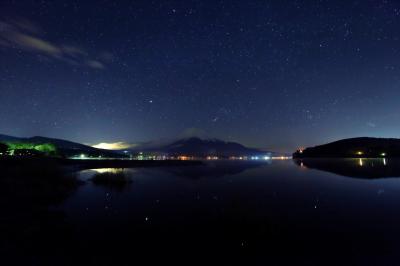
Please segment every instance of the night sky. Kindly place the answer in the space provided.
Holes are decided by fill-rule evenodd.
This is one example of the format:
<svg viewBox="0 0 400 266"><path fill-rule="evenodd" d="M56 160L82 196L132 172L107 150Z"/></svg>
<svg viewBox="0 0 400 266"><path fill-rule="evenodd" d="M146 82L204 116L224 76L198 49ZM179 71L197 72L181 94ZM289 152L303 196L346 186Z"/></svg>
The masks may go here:
<svg viewBox="0 0 400 266"><path fill-rule="evenodd" d="M0 5L0 133L25 137L37 135L61 138L92 144L103 142L122 142L134 143L191 136L212 137L240 142L246 145L280 151L291 151L300 146L315 145L341 138L361 136L400 137L400 1L394 1L216 1L18 1L1 0Z"/></svg>

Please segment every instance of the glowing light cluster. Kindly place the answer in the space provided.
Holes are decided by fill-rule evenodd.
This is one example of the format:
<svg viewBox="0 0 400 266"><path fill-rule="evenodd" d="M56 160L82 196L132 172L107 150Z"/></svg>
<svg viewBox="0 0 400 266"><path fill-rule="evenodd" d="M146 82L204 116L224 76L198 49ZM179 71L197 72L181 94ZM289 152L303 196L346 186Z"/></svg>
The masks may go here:
<svg viewBox="0 0 400 266"><path fill-rule="evenodd" d="M121 150L129 148L133 146L134 145L124 142L117 142L113 143L101 143L94 145L92 145L92 147L100 149L113 150Z"/></svg>
<svg viewBox="0 0 400 266"><path fill-rule="evenodd" d="M12 156L16 150L33 150L46 154L54 154L58 151L57 150L54 144L48 143L36 144L38 143L20 142L7 142L6 145L8 146L9 152Z"/></svg>

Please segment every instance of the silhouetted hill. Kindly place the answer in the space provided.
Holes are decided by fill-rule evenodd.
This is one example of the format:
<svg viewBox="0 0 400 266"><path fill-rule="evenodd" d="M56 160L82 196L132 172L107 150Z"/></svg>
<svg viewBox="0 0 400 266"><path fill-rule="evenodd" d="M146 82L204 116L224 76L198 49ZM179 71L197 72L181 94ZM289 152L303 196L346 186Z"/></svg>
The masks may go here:
<svg viewBox="0 0 400 266"><path fill-rule="evenodd" d="M359 138L355 138L345 139L322 145L313 147L307 148L302 151L296 151L293 155L294 158L322 158L326 157L331 158L337 157L338 158L356 158L360 157L367 158L390 157L400 157L400 139L388 138L379 138L361 137Z"/></svg>
<svg viewBox="0 0 400 266"><path fill-rule="evenodd" d="M139 147L131 150L135 152L154 152L177 156L182 155L199 157L214 156L222 157L237 156L260 156L271 155L272 153L268 151L264 151L257 149L246 147L238 143L232 142L228 142L216 139L202 139L195 137L178 140L167 144L156 145L149 147ZM0 135L0 142L24 142L38 144L42 144L49 143L55 145L59 153L65 156L73 156L83 154L90 156L96 157L100 156L105 157L120 157L124 156L122 152L99 149L78 143L60 139L37 136L29 138L21 138L4 135Z"/></svg>
<svg viewBox="0 0 400 266"><path fill-rule="evenodd" d="M24 138L13 137L13 136L4 135L0 134L0 141L3 142L16 142L21 140L22 139Z"/></svg>
<svg viewBox="0 0 400 266"><path fill-rule="evenodd" d="M108 150L99 149L95 148L82 144L65 140L38 136L33 137L29 138L22 138L5 135L0 135L0 142L18 142L25 143L44 144L49 143L57 147L58 153L64 156L77 156L81 154L85 154L86 156L99 157L99 156L106 157L123 157L120 153Z"/></svg>
<svg viewBox="0 0 400 266"><path fill-rule="evenodd" d="M167 154L172 155L183 155L200 157L213 156L227 157L232 156L250 156L263 155L270 154L270 152L257 149L251 148L246 147L238 143L232 142L228 142L216 139L202 139L195 137L187 138L175 141L171 143L162 145L158 147L154 147L149 149L136 148L135 151L154 152L158 152Z"/></svg>

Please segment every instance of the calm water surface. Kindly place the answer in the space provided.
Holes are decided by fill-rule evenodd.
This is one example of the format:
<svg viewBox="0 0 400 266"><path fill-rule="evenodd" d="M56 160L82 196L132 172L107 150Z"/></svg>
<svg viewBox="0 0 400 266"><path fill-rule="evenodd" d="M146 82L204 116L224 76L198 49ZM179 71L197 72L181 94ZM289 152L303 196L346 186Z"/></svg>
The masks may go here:
<svg viewBox="0 0 400 266"><path fill-rule="evenodd" d="M11 262L23 262L33 265L132 265L154 264L161 259L165 263L185 264L232 265L398 265L400 242L400 173L396 169L400 161L379 159L373 160L352 160L308 161L278 161L258 163L240 162L211 162L204 166L136 169L107 169L85 170L77 173L77 178L85 182L67 192L64 198L41 209L40 214L24 214L27 221L17 227L8 225L14 219L3 219L3 225L19 232L2 243L8 255L16 256ZM92 177L111 174L130 180L119 184L94 183ZM9 216L22 214L10 212Z"/></svg>

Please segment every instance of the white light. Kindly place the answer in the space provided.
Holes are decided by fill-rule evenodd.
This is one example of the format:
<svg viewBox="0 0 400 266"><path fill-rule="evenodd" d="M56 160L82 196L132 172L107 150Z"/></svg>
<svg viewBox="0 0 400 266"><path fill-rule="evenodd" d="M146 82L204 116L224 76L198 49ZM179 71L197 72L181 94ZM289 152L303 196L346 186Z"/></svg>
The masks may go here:
<svg viewBox="0 0 400 266"><path fill-rule="evenodd" d="M124 170L119 168L100 168L98 169L91 169L91 170L96 172L97 173L101 174L108 173L116 174L124 172Z"/></svg>
<svg viewBox="0 0 400 266"><path fill-rule="evenodd" d="M92 147L100 149L113 150L121 150L129 148L133 146L132 144L124 142L116 142L114 143L100 143L92 146Z"/></svg>

